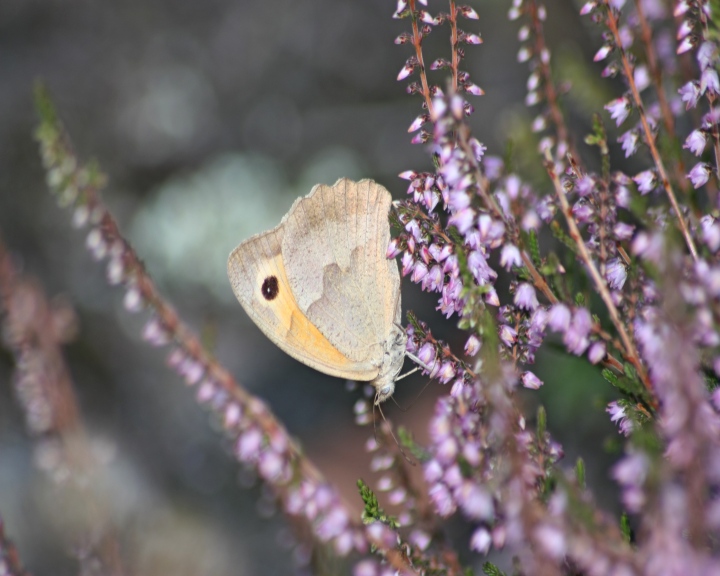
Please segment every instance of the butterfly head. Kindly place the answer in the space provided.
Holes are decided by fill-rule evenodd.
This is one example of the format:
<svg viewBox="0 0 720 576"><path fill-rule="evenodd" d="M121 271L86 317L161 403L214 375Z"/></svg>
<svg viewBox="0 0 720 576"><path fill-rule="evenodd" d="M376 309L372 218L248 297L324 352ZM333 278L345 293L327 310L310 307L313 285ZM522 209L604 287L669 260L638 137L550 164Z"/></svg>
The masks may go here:
<svg viewBox="0 0 720 576"><path fill-rule="evenodd" d="M393 381L389 381L381 384L377 382L373 383L376 389L374 404L377 405L381 403L386 401L389 397L393 395L395 389L395 385Z"/></svg>

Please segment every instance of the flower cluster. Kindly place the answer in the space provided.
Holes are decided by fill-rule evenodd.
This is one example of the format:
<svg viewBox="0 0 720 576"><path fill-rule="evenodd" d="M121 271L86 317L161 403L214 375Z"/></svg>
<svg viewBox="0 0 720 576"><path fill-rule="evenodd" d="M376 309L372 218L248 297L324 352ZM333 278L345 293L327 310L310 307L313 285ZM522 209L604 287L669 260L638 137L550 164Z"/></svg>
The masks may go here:
<svg viewBox="0 0 720 576"><path fill-rule="evenodd" d="M525 573L639 574L720 572L716 543L720 533L720 203L718 192L720 47L710 2L678 0L672 13L657 0L590 0L579 10L599 31L594 61L602 78L619 78L624 86L591 121L590 134L575 134L561 102L571 84L559 83L543 28L552 16L539 0L514 0L507 16L518 24L518 60L530 66L526 96L544 179L516 171L512 158L492 155L466 122L475 107L468 99L484 92L461 67L467 47L482 43L478 31L460 28L479 19L476 9L448 0L448 11L431 14L424 0L398 0L394 17L410 24L395 42L413 49L398 76L421 101L419 116L410 124L411 142L426 146L432 166L400 173L408 185L391 218L397 232L386 252L389 258L400 257L402 275L437 297L437 311L463 329L464 356L433 336L430 323L409 315L407 353L429 377L446 386L429 421L426 446L384 420L367 444L376 486L357 481L364 510L356 515L301 451L264 404L249 394L214 360L161 296L96 192L105 183L99 173L78 164L56 119L41 97L44 119L39 133L49 186L62 206L72 207L74 226L89 228L85 244L95 259L106 261L108 282L122 287L127 311L147 315L142 335L150 345L168 348L167 365L196 391L196 399L218 417L233 443L235 459L255 473L288 515L298 520L339 556L356 554L355 575L415 572L461 574L459 547L484 555L492 549L511 548ZM585 485L582 460L571 471L559 469L564 450L550 437L542 408L533 431L518 400L519 388L555 387L554 375L537 376L532 366L550 342L597 370L608 382L606 413L617 427L624 454L611 470L624 508L639 528L636 535L602 511ZM52 412L40 380L20 377L18 387L31 428L42 434L53 427ZM468 542L449 544L439 537L445 519L458 515L470 526ZM426 66L425 39L445 28L450 49ZM370 401L365 397L354 405L357 424L375 423ZM11 343L22 341L16 314L5 327ZM5 298L3 308L33 316L33 308ZM35 362L23 355L25 374L38 376L43 354ZM409 460L419 461L422 475L411 474ZM430 82L432 74L447 74L444 84ZM575 143L581 136L590 147L581 152ZM5 544L0 532L0 563ZM625 167L633 156L633 174Z"/></svg>

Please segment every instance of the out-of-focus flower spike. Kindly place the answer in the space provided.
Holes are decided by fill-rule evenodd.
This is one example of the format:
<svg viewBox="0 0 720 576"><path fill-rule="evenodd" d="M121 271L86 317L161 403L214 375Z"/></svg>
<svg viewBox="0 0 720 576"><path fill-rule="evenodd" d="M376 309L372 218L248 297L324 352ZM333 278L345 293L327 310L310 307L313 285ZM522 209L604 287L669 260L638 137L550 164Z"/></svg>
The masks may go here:
<svg viewBox="0 0 720 576"><path fill-rule="evenodd" d="M508 12L508 19L512 21L516 20L520 17L522 13L519 7L515 6L512 6Z"/></svg>

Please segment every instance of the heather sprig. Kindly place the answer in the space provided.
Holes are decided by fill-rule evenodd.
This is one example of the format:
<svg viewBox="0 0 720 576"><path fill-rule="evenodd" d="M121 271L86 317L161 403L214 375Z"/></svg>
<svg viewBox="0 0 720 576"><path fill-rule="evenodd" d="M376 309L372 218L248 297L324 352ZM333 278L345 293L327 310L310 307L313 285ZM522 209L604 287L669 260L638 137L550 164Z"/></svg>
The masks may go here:
<svg viewBox="0 0 720 576"><path fill-rule="evenodd" d="M533 111L532 130L541 135L536 161L546 177L538 182L515 170L512 155L494 155L467 123L482 90L462 67L468 46L480 44L477 9L448 0L444 12L420 0L399 0L393 16L408 27L395 41L413 49L396 79L411 79L407 93L421 96L420 113L411 124L412 142L427 147L428 165L402 171L407 195L395 203L391 221L396 231L386 256L400 259L402 276L437 296L437 312L456 323L462 338L437 340L431 319L408 313L407 352L427 377L443 385L427 425L428 441L401 429L395 437L391 419L378 421L369 396L355 402L356 423L374 427L366 445L377 480L357 483L363 510L344 501L300 449L265 404L250 394L210 355L162 297L98 195L106 180L97 167L80 165L46 96L39 94L42 123L38 133L49 185L61 206L71 207L76 228L90 227L85 244L96 260L107 260L108 283L123 287L127 311L149 314L142 335L150 345L168 348L167 365L196 390L196 399L220 419L240 464L252 468L286 513L341 556L354 554L356 576L402 573L462 574L461 548L481 555L507 547L514 555L520 574L711 574L719 571L720 491L720 228L717 189L720 179L719 44L711 2L679 0L672 14L657 0L591 0L579 10L600 34L594 61L602 64L601 78L621 78L625 88L589 120L590 134L575 134L563 106L571 85L556 76L544 27L552 15L540 0L514 0L507 16L519 24L519 61L529 65L526 103ZM549 341L593 367L608 383L607 417L616 425L622 454L611 470L625 513L618 520L602 510L587 484L582 460L571 470L563 468L563 449L550 433L553 428L543 408L526 417L519 389L560 391L555 374L532 368ZM26 401L29 424L41 432L50 429L46 398L37 393L34 412ZM460 517L469 535L465 542L451 542L443 528L450 517ZM447 34L447 52L429 57L424 40L431 34ZM628 159L634 156L640 171L627 173ZM684 167L691 154L700 159L689 171ZM500 574L498 567L486 563L486 574Z"/></svg>
<svg viewBox="0 0 720 576"><path fill-rule="evenodd" d="M37 134L50 189L61 206L72 209L73 224L79 228L90 227L85 245L97 261L108 259L107 270L108 283L125 289L123 302L128 312L148 314L142 337L153 347L169 347L167 366L181 377L187 385L196 387L196 399L216 417L233 444L235 458L243 465L251 468L270 490L286 514L306 521L317 541L330 545L338 555L344 556L352 551L365 552L369 544L386 553L387 558L397 570L406 569L403 557L387 549L389 539L363 526L353 507L344 501L310 460L302 454L295 442L262 401L248 393L206 349L159 293L136 253L121 233L115 220L98 195L106 180L95 166L81 166L44 90L41 86L37 91L37 107L42 119Z"/></svg>

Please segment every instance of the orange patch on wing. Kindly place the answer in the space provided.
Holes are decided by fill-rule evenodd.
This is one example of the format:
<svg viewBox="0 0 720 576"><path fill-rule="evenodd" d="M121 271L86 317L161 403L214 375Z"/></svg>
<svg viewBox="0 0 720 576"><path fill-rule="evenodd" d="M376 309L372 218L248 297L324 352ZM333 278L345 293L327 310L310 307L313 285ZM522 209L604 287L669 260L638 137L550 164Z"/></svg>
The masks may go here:
<svg viewBox="0 0 720 576"><path fill-rule="evenodd" d="M285 331L284 338L292 342L293 347L300 346L307 355L324 364L339 371L351 370L357 365L334 347L330 342L305 315L300 309L290 289L283 262L282 256L279 254L267 261L265 269L276 275L278 280L279 292L273 300L266 300L261 293L261 287L265 278L268 274L260 271L256 280L258 294L256 299L273 310L275 316L280 320ZM374 377L371 373L368 378Z"/></svg>

